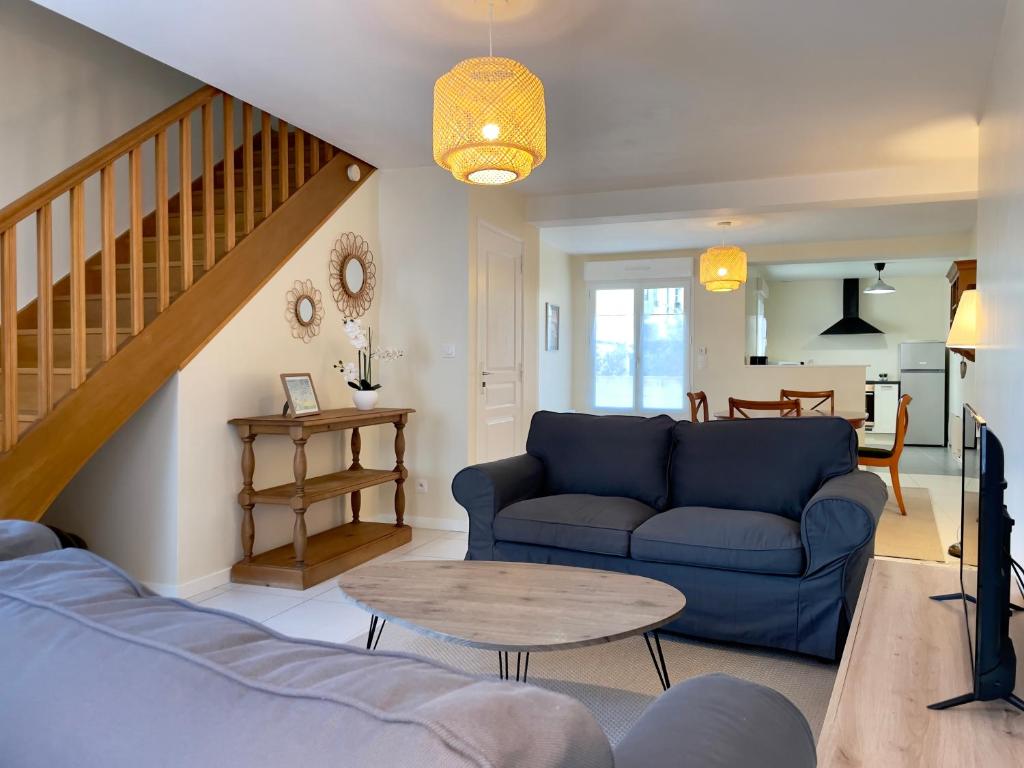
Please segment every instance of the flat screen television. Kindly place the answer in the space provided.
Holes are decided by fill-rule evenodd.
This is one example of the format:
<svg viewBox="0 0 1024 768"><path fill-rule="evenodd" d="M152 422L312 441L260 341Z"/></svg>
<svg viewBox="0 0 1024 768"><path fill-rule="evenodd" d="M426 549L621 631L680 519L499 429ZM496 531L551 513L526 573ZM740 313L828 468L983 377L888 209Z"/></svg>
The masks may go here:
<svg viewBox="0 0 1024 768"><path fill-rule="evenodd" d="M936 600L956 599L962 602L973 680L973 691L929 706L932 709L943 709L973 701L1004 700L1023 710L1024 702L1014 694L1016 659L1009 631L1012 568L1010 537L1013 524L1003 501L1005 487L1003 450L1000 441L973 407L965 405L963 411L963 439L960 562L961 593L935 596Z"/></svg>

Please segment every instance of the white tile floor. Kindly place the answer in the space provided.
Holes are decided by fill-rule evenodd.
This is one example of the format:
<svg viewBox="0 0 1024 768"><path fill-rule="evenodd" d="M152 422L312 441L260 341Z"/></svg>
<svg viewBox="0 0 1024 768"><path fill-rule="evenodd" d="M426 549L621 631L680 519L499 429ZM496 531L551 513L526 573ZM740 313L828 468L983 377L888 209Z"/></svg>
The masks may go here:
<svg viewBox="0 0 1024 768"><path fill-rule="evenodd" d="M368 614L347 601L332 579L301 592L292 590L236 584L227 584L193 597L192 602L244 615L286 635L325 641L363 643L368 629ZM900 474L903 487L922 487L930 490L943 547L958 539L960 488L960 478L955 476ZM438 559L461 559L465 556L467 535L463 533L414 528L412 542L371 561ZM878 470L878 474L889 484L888 470Z"/></svg>
<svg viewBox="0 0 1024 768"><path fill-rule="evenodd" d="M360 608L348 602L332 579L303 591L238 584L226 584L190 598L193 602L245 616L283 634L322 641L363 643L368 629L369 615ZM413 541L372 561L442 559L461 559L466 555L467 533L420 529L413 529Z"/></svg>

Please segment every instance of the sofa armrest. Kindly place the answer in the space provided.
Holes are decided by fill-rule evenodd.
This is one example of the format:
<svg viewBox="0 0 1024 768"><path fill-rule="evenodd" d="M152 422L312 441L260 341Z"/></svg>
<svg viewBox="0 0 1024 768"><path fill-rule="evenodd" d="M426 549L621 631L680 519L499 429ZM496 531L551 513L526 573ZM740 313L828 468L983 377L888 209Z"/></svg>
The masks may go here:
<svg viewBox="0 0 1024 768"><path fill-rule="evenodd" d="M0 561L10 560L29 555L38 554L61 549L61 544L56 534L46 526L38 523L21 520L0 520Z"/></svg>
<svg viewBox="0 0 1024 768"><path fill-rule="evenodd" d="M469 547L467 559L488 560L493 558L493 519L501 509L515 502L536 496L542 488L544 479L544 467L540 460L527 453L502 460L470 466L460 471L452 481L452 491L456 501L466 509L469 517Z"/></svg>
<svg viewBox="0 0 1024 768"><path fill-rule="evenodd" d="M853 553L871 541L888 495L884 482L874 473L856 470L827 480L805 506L801 519L801 534L807 561L804 578L849 557Z"/></svg>
<svg viewBox="0 0 1024 768"><path fill-rule="evenodd" d="M722 674L712 674L689 679L672 687L650 705L615 749L615 768L751 768L813 768L816 764L816 753L813 735L804 716L784 695L770 688Z"/></svg>

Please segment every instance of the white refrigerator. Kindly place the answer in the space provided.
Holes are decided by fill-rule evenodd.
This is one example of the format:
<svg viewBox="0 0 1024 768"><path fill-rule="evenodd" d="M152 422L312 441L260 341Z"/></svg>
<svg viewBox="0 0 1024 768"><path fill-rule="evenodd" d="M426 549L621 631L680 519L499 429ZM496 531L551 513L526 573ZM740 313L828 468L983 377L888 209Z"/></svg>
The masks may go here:
<svg viewBox="0 0 1024 768"><path fill-rule="evenodd" d="M945 446L946 436L947 350L943 341L929 342L904 342L899 345L900 375L901 394L910 394L912 400L909 406L909 427L905 442L910 445Z"/></svg>

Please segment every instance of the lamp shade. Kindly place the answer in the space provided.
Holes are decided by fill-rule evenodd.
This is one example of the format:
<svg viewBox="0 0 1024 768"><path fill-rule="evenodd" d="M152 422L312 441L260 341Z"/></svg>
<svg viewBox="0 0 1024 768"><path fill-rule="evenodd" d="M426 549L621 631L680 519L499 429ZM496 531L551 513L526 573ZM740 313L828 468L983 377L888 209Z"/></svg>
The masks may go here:
<svg viewBox="0 0 1024 768"><path fill-rule="evenodd" d="M433 154L435 162L452 173L455 178L466 183L489 185L505 184L523 179L546 158L546 114L543 83L528 68L513 59L489 56L463 60L436 81L434 92L433 131Z"/></svg>
<svg viewBox="0 0 1024 768"><path fill-rule="evenodd" d="M951 327L946 342L946 347L957 349L975 349L978 343L977 332L977 291L973 289L963 291L961 295Z"/></svg>
<svg viewBox="0 0 1024 768"><path fill-rule="evenodd" d="M700 255L699 281L710 292L727 292L736 290L747 281L747 255L740 247L723 245L711 247Z"/></svg>

